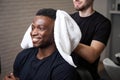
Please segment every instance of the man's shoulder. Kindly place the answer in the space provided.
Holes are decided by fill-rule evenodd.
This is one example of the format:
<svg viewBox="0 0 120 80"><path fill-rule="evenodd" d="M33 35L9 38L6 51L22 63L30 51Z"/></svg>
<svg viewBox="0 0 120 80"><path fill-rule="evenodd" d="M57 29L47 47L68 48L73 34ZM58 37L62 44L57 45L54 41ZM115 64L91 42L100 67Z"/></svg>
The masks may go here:
<svg viewBox="0 0 120 80"><path fill-rule="evenodd" d="M74 67L67 62L60 54L59 52L58 55L56 58L56 60L54 64L55 68L53 68L57 70L60 71L58 70L65 71L69 71L67 72L71 71L75 71L75 67Z"/></svg>
<svg viewBox="0 0 120 80"><path fill-rule="evenodd" d="M18 53L17 58L23 58L28 56L31 55L37 51L37 49L35 48L26 48L28 49L23 49L22 51Z"/></svg>
<svg viewBox="0 0 120 80"><path fill-rule="evenodd" d="M51 59L53 62L53 68L55 66L57 68L65 68L63 69L68 68L73 68L73 66L68 63L61 55L59 52L60 51L55 51L57 52L53 53L53 55Z"/></svg>
<svg viewBox="0 0 120 80"><path fill-rule="evenodd" d="M78 17L79 16L79 12L73 12L75 13L71 13L70 16L74 18L74 17Z"/></svg>
<svg viewBox="0 0 120 80"><path fill-rule="evenodd" d="M95 11L95 14L94 14L96 18L97 18L102 21L102 20L107 21L111 22L110 21L106 16L105 16L99 12Z"/></svg>
<svg viewBox="0 0 120 80"><path fill-rule="evenodd" d="M65 79L65 80L80 80L80 77L75 67L72 66L65 63L65 64L62 64L54 68L53 70L53 75L52 75L53 78L55 76L56 78L60 78L55 80L64 80ZM61 78L61 79L60 79Z"/></svg>
<svg viewBox="0 0 120 80"><path fill-rule="evenodd" d="M62 58L62 55L61 58L55 59L58 61L56 61L54 66L53 67L53 72L52 77L56 76L54 77L58 78L62 78L61 79L62 80L66 79L67 80L75 80L79 78L76 68L71 65ZM56 79L56 80L60 80L60 79Z"/></svg>

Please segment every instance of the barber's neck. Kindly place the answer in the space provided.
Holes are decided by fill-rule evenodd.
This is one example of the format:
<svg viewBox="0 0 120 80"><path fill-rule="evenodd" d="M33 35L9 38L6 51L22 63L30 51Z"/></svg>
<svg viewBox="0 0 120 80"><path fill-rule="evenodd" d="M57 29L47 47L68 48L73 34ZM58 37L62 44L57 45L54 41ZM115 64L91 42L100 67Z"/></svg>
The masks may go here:
<svg viewBox="0 0 120 80"><path fill-rule="evenodd" d="M81 11L79 11L79 16L82 17L87 17L93 14L95 11L92 7L89 7L88 9Z"/></svg>

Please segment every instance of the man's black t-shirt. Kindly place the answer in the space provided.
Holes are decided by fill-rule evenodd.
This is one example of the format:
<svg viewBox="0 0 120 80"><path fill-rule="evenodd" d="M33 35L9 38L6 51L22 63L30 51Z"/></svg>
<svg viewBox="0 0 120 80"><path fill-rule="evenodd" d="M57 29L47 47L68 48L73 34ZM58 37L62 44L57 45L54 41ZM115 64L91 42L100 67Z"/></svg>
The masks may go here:
<svg viewBox="0 0 120 80"><path fill-rule="evenodd" d="M75 68L66 62L62 57L57 50L51 55L41 60L37 59L36 56L38 52L38 48L29 48L31 49L26 49L19 53L16 58L14 65L14 75L19 78L21 79L19 80L79 80L78 73L77 73Z"/></svg>
<svg viewBox="0 0 120 80"><path fill-rule="evenodd" d="M79 26L82 33L82 37L80 43L87 44L85 45L90 45L92 41L92 40L96 40L101 42L106 45L107 44L111 29L111 22L106 18L102 15L96 11L93 13L93 14L87 17L81 17L79 16L79 12L77 12L73 14L71 14L72 17L76 22ZM94 79L95 80L99 79L99 76L97 70L99 58L92 64L90 64L85 60L76 54L72 54L75 64L79 66L83 67L89 70Z"/></svg>

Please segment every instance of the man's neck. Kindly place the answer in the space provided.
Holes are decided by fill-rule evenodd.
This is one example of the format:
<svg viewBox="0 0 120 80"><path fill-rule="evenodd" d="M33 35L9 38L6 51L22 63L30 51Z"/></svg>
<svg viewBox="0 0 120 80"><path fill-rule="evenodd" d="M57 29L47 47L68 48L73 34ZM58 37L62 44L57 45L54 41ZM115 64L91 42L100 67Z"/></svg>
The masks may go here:
<svg viewBox="0 0 120 80"><path fill-rule="evenodd" d="M93 14L95 11L92 7L89 7L88 9L81 11L79 11L80 18L81 17L87 17Z"/></svg>
<svg viewBox="0 0 120 80"><path fill-rule="evenodd" d="M39 53L38 51L37 57L38 59L42 59L49 56L56 50L56 46L54 45L52 45L46 48L42 49L39 48Z"/></svg>

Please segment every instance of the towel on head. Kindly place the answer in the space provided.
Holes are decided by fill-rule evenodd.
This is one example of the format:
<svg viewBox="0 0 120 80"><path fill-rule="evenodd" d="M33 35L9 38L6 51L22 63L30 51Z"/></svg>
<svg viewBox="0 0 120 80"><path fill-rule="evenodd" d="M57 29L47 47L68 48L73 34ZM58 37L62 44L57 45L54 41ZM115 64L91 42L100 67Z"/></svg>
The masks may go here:
<svg viewBox="0 0 120 80"><path fill-rule="evenodd" d="M70 15L65 12L66 11L58 10L57 10L56 19L55 21L54 34L55 43L58 50L62 56L67 62L73 66L75 66L75 64L74 64L71 56L70 56L72 52L77 46L78 45L81 38L81 33L79 28L75 21L69 16Z"/></svg>
<svg viewBox="0 0 120 80"><path fill-rule="evenodd" d="M75 67L76 67L76 66L73 61L72 57L70 56L72 52L77 46L78 45L81 38L81 33L80 29L77 24L71 17L69 14L62 10L57 10L55 23L54 26L54 38L56 46L61 56L71 65ZM31 29L31 24L25 34L21 43L21 47L24 49L24 48L28 48L33 47L33 45L32 40L30 35Z"/></svg>
<svg viewBox="0 0 120 80"><path fill-rule="evenodd" d="M31 25L30 25L24 35L21 43L21 47L24 49L28 48L33 47L32 39L30 33L32 30L32 29Z"/></svg>

